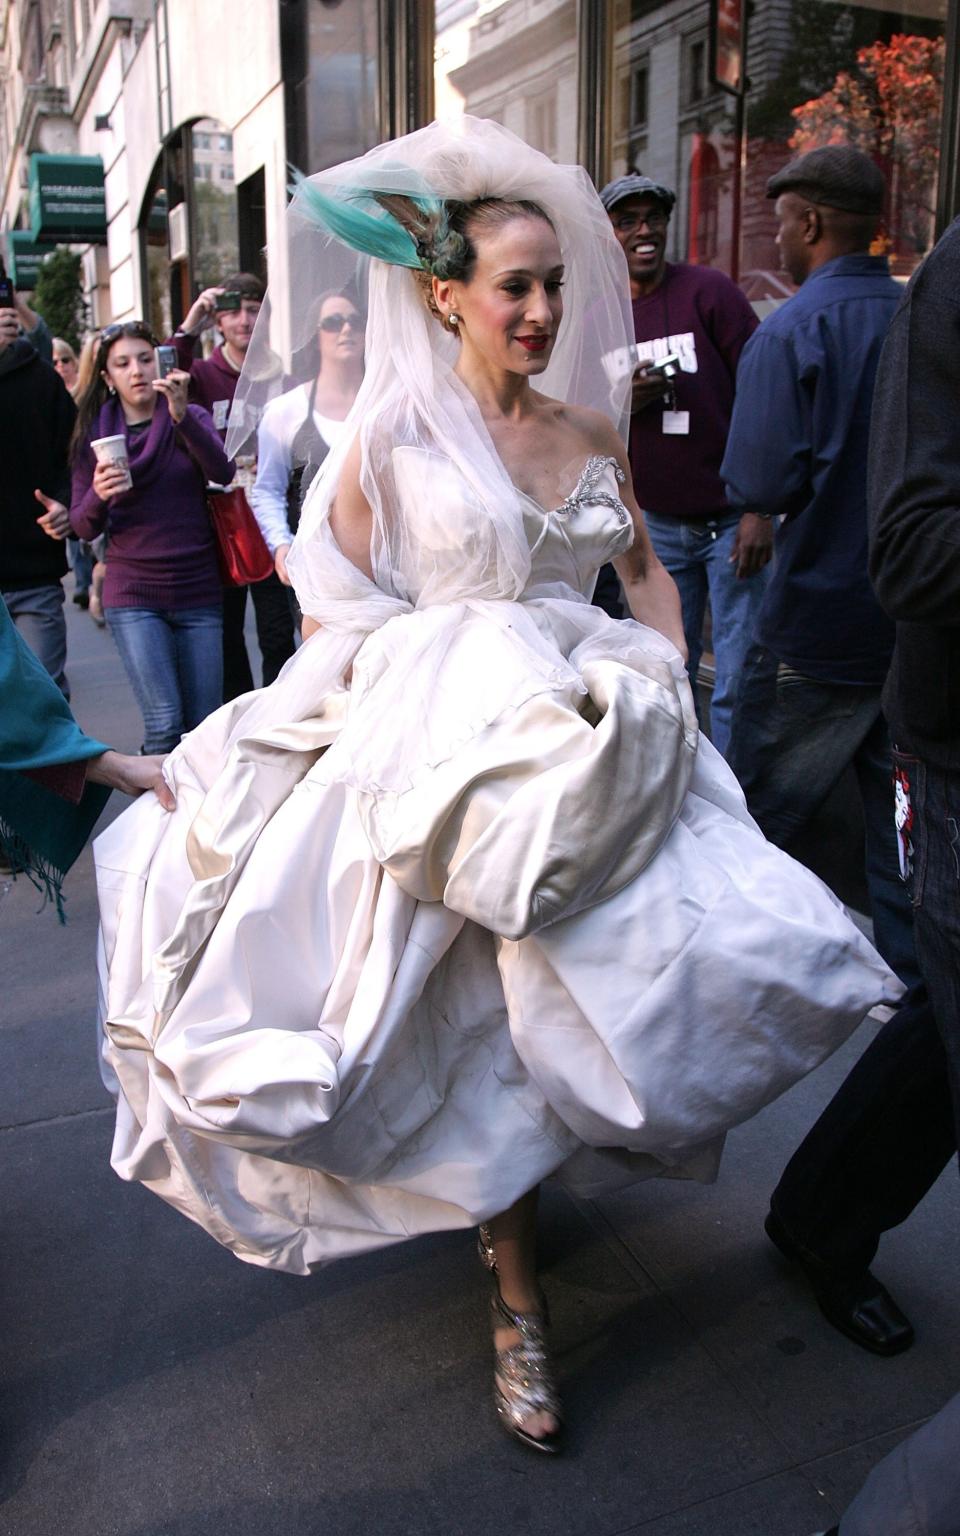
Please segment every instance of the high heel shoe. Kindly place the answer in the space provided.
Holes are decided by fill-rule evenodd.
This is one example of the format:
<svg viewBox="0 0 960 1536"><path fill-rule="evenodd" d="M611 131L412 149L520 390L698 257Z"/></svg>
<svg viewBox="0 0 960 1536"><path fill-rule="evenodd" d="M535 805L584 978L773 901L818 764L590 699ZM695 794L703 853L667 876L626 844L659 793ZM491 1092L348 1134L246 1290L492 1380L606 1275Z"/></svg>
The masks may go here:
<svg viewBox="0 0 960 1536"><path fill-rule="evenodd" d="M562 1426L560 1403L545 1339L548 1316L546 1305L538 1312L514 1312L504 1301L497 1285L491 1298L494 1328L509 1328L521 1335L518 1343L501 1350L495 1348L494 1399L499 1420L505 1431L530 1448L548 1454L557 1454L561 1448ZM556 1429L540 1438L526 1431L522 1425L538 1412L548 1413L558 1420Z"/></svg>

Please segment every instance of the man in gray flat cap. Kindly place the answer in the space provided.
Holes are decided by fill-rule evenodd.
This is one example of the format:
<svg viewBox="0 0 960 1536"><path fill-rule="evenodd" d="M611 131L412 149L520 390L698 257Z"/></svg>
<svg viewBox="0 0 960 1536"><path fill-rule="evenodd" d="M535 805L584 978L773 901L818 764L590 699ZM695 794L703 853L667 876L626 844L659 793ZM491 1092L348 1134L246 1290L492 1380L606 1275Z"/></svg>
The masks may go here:
<svg viewBox="0 0 960 1536"><path fill-rule="evenodd" d="M938 1176L956 1146L946 1061L917 962L910 897L902 880L893 810L891 741L880 696L893 651L894 627L875 597L868 573L867 477L871 405L881 348L902 293L883 256L870 254L884 208L884 179L870 158L850 146L811 150L769 179L768 196L776 200L781 258L800 291L767 318L743 351L731 429L721 473L734 509L762 508L779 516L772 570L734 708L729 760L744 789L749 809L772 842L789 849L849 767L855 772L864 813L866 879L878 950L910 988L894 1016L881 1029L789 1162L772 1197L765 1228L772 1241L804 1274L826 1319L864 1349L889 1356L911 1345L913 1327L870 1268L883 1232L904 1221Z"/></svg>
<svg viewBox="0 0 960 1536"><path fill-rule="evenodd" d="M656 552L677 583L681 598L691 680L695 690L706 601L710 599L716 672L711 711L711 735L719 750L726 752L733 696L759 608L771 546L770 524L752 509L741 516L727 505L719 472L732 410L737 366L742 348L758 324L753 309L740 289L720 270L666 261L668 222L676 201L673 190L645 176L630 174L609 183L599 194L627 258L638 358L633 391L630 454L634 484ZM673 356L672 379L654 365Z"/></svg>

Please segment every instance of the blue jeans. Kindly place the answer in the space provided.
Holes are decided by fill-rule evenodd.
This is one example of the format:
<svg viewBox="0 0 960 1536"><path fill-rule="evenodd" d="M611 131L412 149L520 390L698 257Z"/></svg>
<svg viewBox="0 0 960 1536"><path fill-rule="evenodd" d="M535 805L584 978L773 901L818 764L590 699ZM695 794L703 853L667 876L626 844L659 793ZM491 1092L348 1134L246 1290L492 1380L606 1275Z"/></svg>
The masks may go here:
<svg viewBox="0 0 960 1536"><path fill-rule="evenodd" d="M681 600L683 623L688 652L688 673L697 699L697 673L703 649L702 636L707 597L710 601L716 674L710 710L711 738L720 752L727 756L732 712L741 670L754 632L767 581L767 569L740 581L730 559L741 515L735 512L702 521L685 521L644 512L645 520L656 555L677 582Z"/></svg>
<svg viewBox="0 0 960 1536"><path fill-rule="evenodd" d="M65 697L69 699L70 693L65 671L67 640L64 613L64 593L60 581L33 588L3 592L3 598L9 613L24 640L54 680Z"/></svg>
<svg viewBox="0 0 960 1536"><path fill-rule="evenodd" d="M67 537L68 555L74 576L75 591L79 593L88 590L91 584L94 559L90 545L84 541L71 537Z"/></svg>
<svg viewBox="0 0 960 1536"><path fill-rule="evenodd" d="M222 703L222 618L220 606L178 610L112 607L104 611L143 717L145 733L143 751L148 754L170 752L185 732L191 730Z"/></svg>
<svg viewBox="0 0 960 1536"><path fill-rule="evenodd" d="M934 1016L945 1048L954 1104L957 1132L960 1137L960 772L941 769L900 751L895 753L896 764L909 782L913 821L910 837L913 845L911 886L918 956L930 996Z"/></svg>
<svg viewBox="0 0 960 1536"><path fill-rule="evenodd" d="M728 759L746 794L748 808L769 840L789 851L793 839L806 827L851 764L856 774L863 808L865 828L865 871L877 948L890 966L910 986L920 980L909 897L900 877L897 839L893 814L892 751L878 687L830 684L801 675L757 644L747 656L734 710Z"/></svg>

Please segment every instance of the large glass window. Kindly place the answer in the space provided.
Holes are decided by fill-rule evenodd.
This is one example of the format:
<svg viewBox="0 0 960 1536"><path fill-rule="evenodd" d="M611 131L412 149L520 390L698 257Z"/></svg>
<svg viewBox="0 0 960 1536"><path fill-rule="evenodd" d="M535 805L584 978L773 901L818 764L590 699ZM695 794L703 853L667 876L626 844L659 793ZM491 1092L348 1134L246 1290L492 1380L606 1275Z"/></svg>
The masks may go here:
<svg viewBox="0 0 960 1536"><path fill-rule="evenodd" d="M153 189L147 198L145 215L140 228L144 283L144 315L155 335L162 338L169 335L173 329L169 254L167 229L169 205L165 186L156 184L161 177L158 170Z"/></svg>
<svg viewBox="0 0 960 1536"><path fill-rule="evenodd" d="M464 112L496 120L557 161L574 162L577 156L577 0L437 0L435 11L435 108L438 119L449 120Z"/></svg>
<svg viewBox="0 0 960 1536"><path fill-rule="evenodd" d="M740 113L736 97L714 85L710 69L711 4L680 6L676 0L618 0L615 9L612 174L635 168L676 189L679 201L671 227L671 258L720 266L739 280L753 300L778 299L790 291L775 248L776 219L765 192L767 178L797 153L829 143L852 143L870 153L887 176L887 210L879 247L889 255L894 272L906 277L933 243L943 71L945 0L878 0L873 4L840 4L833 0L754 0L749 9L747 64L748 90Z"/></svg>
<svg viewBox="0 0 960 1536"><path fill-rule="evenodd" d="M191 244L193 286L196 292L217 284L238 266L237 200L234 181L232 137L216 120L208 119L195 122L191 131L192 198L195 227Z"/></svg>
<svg viewBox="0 0 960 1536"><path fill-rule="evenodd" d="M312 173L361 155L380 140L378 86L379 14L378 0L306 0L302 5L281 7L281 33L284 76L287 96L288 148L292 160L303 172Z"/></svg>

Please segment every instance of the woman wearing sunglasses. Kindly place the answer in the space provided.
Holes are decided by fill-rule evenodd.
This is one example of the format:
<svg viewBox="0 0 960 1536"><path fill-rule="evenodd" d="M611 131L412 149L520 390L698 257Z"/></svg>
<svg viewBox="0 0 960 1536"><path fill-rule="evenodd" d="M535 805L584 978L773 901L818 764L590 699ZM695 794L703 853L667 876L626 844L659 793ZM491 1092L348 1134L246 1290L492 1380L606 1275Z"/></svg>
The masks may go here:
<svg viewBox="0 0 960 1536"><path fill-rule="evenodd" d="M266 407L258 429L258 471L250 502L281 579L289 587L285 558L298 525L302 500L320 464L340 439L363 377L365 318L352 299L341 293L326 293L319 302L316 338L316 371L312 380L279 396Z"/></svg>
<svg viewBox="0 0 960 1536"><path fill-rule="evenodd" d="M142 322L108 326L101 334L93 376L80 400L72 447L71 525L78 536L90 541L106 530L111 543L103 594L103 608L145 721L144 752L166 753L222 701L221 581L204 491L206 480L227 484L234 474L208 412L187 402L189 375L178 369L158 379L152 332ZM124 466L97 460L92 444L100 438L125 437L131 486Z"/></svg>

